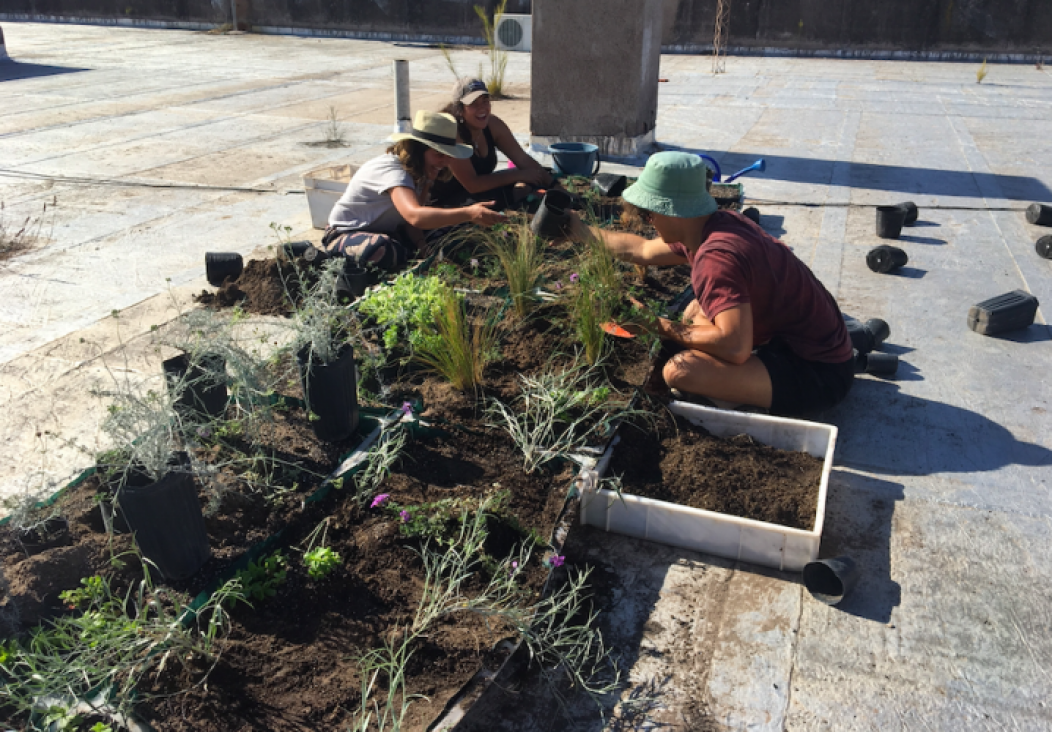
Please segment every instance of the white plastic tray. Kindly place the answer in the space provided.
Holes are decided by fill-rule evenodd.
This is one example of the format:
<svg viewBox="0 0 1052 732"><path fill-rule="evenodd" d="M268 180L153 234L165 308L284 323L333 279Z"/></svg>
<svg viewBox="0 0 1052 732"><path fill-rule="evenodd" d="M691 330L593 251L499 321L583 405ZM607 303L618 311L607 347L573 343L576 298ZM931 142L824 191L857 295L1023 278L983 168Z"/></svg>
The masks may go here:
<svg viewBox="0 0 1052 732"><path fill-rule="evenodd" d="M358 166L350 165L339 165L312 171L303 177L305 191L311 216L312 226L319 229L325 229L328 223L328 219L333 207L345 191L350 180Z"/></svg>
<svg viewBox="0 0 1052 732"><path fill-rule="evenodd" d="M620 498L614 491L596 488L610 461L617 442L616 438L592 470L582 470L580 522L612 532L786 571L801 571L805 564L817 559L824 522L827 491L837 433L835 426L799 420L719 410L682 402L673 402L668 406L672 412L704 427L715 436L724 437L745 433L773 448L806 452L824 460L813 529L808 531L674 504L628 494L629 486L624 486Z"/></svg>

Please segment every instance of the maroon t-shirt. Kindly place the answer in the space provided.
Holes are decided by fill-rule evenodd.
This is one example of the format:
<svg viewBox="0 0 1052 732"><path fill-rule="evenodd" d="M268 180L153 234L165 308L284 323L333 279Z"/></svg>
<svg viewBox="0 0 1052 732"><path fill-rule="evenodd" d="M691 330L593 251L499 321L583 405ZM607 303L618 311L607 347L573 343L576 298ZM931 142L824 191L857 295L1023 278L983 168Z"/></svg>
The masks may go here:
<svg viewBox="0 0 1052 732"><path fill-rule="evenodd" d="M702 245L692 258L686 247L679 243L669 244L670 249L690 261L692 268L692 282L696 298L710 321L726 309L750 303L753 315L753 347L779 337L802 359L828 363L842 363L852 357L852 345L842 316L834 299L812 272L785 244L769 235L754 222L735 212L721 210L711 215L702 234Z"/></svg>

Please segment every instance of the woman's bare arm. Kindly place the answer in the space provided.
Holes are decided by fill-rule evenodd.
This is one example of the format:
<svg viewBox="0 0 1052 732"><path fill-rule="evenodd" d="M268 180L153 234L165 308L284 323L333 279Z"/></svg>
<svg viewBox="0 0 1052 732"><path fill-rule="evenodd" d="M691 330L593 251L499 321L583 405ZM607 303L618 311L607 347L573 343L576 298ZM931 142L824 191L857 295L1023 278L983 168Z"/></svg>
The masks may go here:
<svg viewBox="0 0 1052 732"><path fill-rule="evenodd" d="M503 214L488 208L486 203L478 203L467 207L446 209L420 205L414 190L407 187L400 186L391 189L390 193L394 205L408 224L422 230L431 230L463 223L471 222L484 226L490 226L504 221L508 218Z"/></svg>

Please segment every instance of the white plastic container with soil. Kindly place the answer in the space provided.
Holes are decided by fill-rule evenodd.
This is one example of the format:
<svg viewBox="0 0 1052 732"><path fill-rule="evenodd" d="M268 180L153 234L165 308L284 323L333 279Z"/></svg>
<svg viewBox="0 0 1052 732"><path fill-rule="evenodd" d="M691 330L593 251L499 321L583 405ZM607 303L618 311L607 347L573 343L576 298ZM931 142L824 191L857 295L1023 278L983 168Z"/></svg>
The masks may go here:
<svg viewBox="0 0 1052 732"><path fill-rule="evenodd" d="M675 427L638 431L625 424L593 468L582 472L581 522L608 531L786 571L801 571L805 564L817 558L824 524L827 489L837 433L835 426L792 419L721 410L673 401L668 410L677 417ZM733 454L739 446L752 454L742 469ZM687 496L705 509L663 499L667 496ZM705 441L725 444L711 452Z"/></svg>
<svg viewBox="0 0 1052 732"><path fill-rule="evenodd" d="M324 168L312 171L304 175L303 179L313 228L323 229L327 227L329 215L334 205L344 193L351 178L356 171L358 166L352 165L343 165Z"/></svg>

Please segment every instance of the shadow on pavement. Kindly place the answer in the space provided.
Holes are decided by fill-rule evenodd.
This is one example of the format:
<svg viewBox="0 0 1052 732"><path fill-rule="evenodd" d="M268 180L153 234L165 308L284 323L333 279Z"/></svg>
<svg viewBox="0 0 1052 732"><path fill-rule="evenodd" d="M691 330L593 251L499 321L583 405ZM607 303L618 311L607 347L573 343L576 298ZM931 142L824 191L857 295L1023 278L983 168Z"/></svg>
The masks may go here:
<svg viewBox="0 0 1052 732"><path fill-rule="evenodd" d="M819 556L825 558L847 555L859 566L859 579L855 589L836 606L839 611L884 624L890 621L892 611L901 601L901 586L890 577L890 541L895 503L904 498L902 484L835 469L830 477L825 524ZM818 602L808 596L807 601Z"/></svg>
<svg viewBox="0 0 1052 732"><path fill-rule="evenodd" d="M822 420L839 426L836 463L880 475L929 475L943 473L972 473L994 471L1009 466L1052 467L1052 450L1041 445L1020 441L1006 428L978 412L952 405L902 393L893 381L880 381L867 377L858 377L845 401L822 416Z"/></svg>
<svg viewBox="0 0 1052 732"><path fill-rule="evenodd" d="M9 61L0 64L0 82L57 75L61 74L81 72L91 70L83 68L54 66Z"/></svg>
<svg viewBox="0 0 1052 732"><path fill-rule="evenodd" d="M1040 179L1028 176L1003 175L966 170L958 171L764 154L767 170L762 173L751 173L740 181L746 184L749 178L771 179L797 183L827 185L831 183L835 166L846 168L847 176L838 176L837 184L859 189L878 190L897 193L937 196L981 197L992 185L999 186L1005 199L1024 201L1052 201L1052 191ZM661 143L664 150L678 150L711 156L719 162L722 174L728 175L753 163L759 157L756 152L725 152L692 148Z"/></svg>

